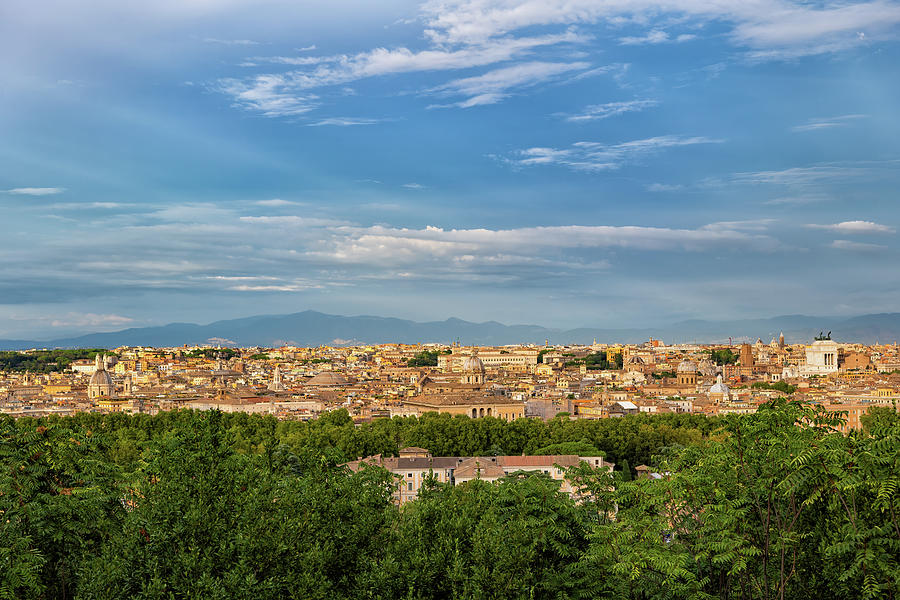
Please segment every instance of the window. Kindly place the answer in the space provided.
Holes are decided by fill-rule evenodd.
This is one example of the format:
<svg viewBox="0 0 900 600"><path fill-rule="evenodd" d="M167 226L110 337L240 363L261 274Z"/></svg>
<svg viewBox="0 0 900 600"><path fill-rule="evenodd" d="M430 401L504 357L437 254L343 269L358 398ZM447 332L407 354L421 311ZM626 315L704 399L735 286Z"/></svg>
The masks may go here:
<svg viewBox="0 0 900 600"><path fill-rule="evenodd" d="M413 491L413 485L412 483L408 483L407 486L407 491Z"/></svg>
<svg viewBox="0 0 900 600"><path fill-rule="evenodd" d="M408 473L408 478L413 478L413 473Z"/></svg>

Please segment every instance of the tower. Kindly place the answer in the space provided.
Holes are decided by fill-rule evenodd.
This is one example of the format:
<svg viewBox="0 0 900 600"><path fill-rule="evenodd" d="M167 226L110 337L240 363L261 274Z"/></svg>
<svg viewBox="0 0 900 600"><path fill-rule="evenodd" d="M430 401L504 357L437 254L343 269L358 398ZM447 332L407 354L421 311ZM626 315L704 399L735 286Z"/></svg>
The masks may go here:
<svg viewBox="0 0 900 600"><path fill-rule="evenodd" d="M280 392L285 390L285 386L283 385L281 372L280 365L276 364L273 374L273 378L271 383L267 387L269 391L276 392Z"/></svg>
<svg viewBox="0 0 900 600"><path fill-rule="evenodd" d="M752 348L750 344L745 343L741 345L739 363L741 367L752 367L754 363L753 357Z"/></svg>

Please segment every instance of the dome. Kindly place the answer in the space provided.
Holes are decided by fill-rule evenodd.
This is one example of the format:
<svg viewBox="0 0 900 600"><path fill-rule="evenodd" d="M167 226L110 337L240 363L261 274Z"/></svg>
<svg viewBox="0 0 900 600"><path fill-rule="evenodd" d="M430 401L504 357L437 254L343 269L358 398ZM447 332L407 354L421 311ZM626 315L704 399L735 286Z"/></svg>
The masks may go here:
<svg viewBox="0 0 900 600"><path fill-rule="evenodd" d="M463 372L474 372L483 373L485 370L482 360L475 355L472 355L465 359L463 366Z"/></svg>
<svg viewBox="0 0 900 600"><path fill-rule="evenodd" d="M677 366L677 373L697 373L697 367L695 363L689 360L684 360Z"/></svg>
<svg viewBox="0 0 900 600"><path fill-rule="evenodd" d="M349 381L341 375L334 372L327 371L319 373L306 382L307 385L328 386L339 386L348 385Z"/></svg>
<svg viewBox="0 0 900 600"><path fill-rule="evenodd" d="M104 370L95 371L92 375L90 380L89 385L93 386L97 385L110 386L113 384L112 379L108 371Z"/></svg>
<svg viewBox="0 0 900 600"><path fill-rule="evenodd" d="M728 386L724 383L721 375L718 375L716 383L710 387L709 394L721 394L724 396L728 396L730 390Z"/></svg>
<svg viewBox="0 0 900 600"><path fill-rule="evenodd" d="M639 356L638 355L634 355L629 357L627 364L632 365L641 365L645 364L644 360Z"/></svg>
<svg viewBox="0 0 900 600"><path fill-rule="evenodd" d="M698 370L701 375L706 376L711 376L715 375L717 371L716 366L714 362L708 359L702 359L698 364Z"/></svg>
<svg viewBox="0 0 900 600"><path fill-rule="evenodd" d="M88 387L88 397L92 399L100 397L115 397L115 386L109 373L106 368L106 357L101 358L99 354L95 358L95 370L90 379Z"/></svg>

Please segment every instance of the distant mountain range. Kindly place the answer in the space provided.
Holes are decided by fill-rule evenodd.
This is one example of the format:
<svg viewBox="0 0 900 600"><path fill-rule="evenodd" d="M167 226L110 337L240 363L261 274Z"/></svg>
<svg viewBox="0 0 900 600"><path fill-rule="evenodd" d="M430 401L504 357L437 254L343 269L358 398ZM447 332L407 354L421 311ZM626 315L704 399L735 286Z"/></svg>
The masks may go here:
<svg viewBox="0 0 900 600"><path fill-rule="evenodd" d="M284 315L267 315L219 321L206 325L179 323L43 341L15 340L0 340L0 349L57 348L140 346L166 347L201 344L250 347L254 346L269 347L284 345L310 346L325 345L348 345L362 343L385 343L450 342L458 340L463 344L496 345L523 343L543 344L547 340L554 344L603 342L610 343L639 343L652 337L670 343L709 343L733 341L769 341L783 331L789 344L810 342L817 333L831 331L834 340L868 343L892 343L900 338L900 313L873 314L854 317L817 317L790 315L764 319L724 321L689 320L658 328L626 329L581 328L568 330L552 329L534 325L505 325L494 321L475 323L453 318L442 321L425 322L370 316L339 316L310 311Z"/></svg>

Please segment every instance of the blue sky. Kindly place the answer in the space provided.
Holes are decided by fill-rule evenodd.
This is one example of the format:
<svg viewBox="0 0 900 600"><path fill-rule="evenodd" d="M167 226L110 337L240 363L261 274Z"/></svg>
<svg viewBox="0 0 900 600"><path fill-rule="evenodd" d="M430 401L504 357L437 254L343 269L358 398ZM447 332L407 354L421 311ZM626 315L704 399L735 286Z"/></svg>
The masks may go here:
<svg viewBox="0 0 900 600"><path fill-rule="evenodd" d="M167 0L151 3L6 0L0 7L0 258L0 337L50 338L79 332L313 309L342 314L374 314L426 320L450 317L564 327L656 325L687 318L743 318L797 313L827 315L898 311L898 191L900 180L899 2L838 2L651 0L450 0L435 2Z"/></svg>

